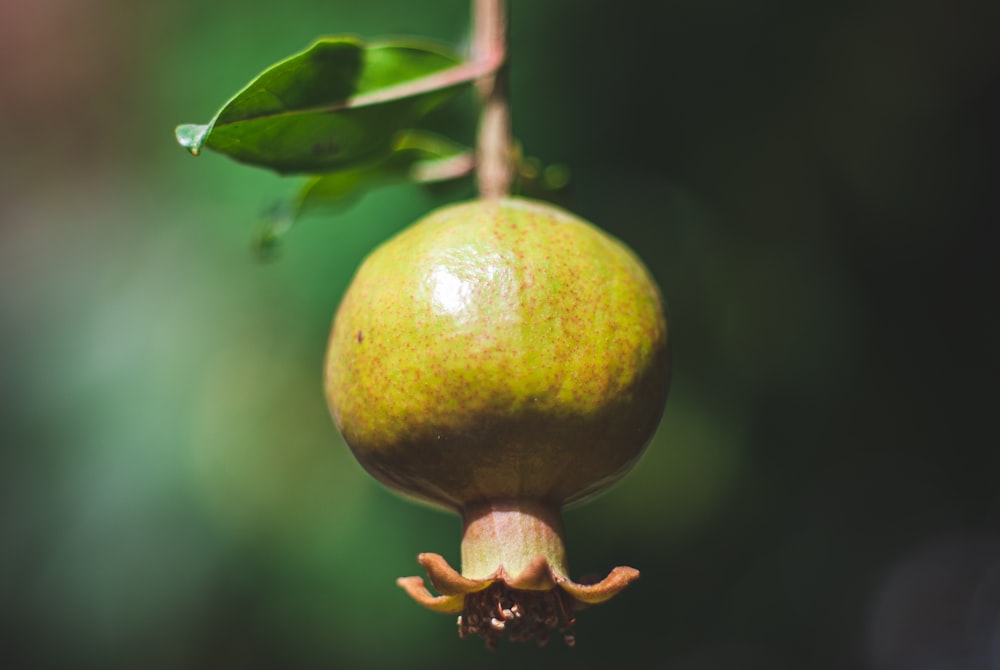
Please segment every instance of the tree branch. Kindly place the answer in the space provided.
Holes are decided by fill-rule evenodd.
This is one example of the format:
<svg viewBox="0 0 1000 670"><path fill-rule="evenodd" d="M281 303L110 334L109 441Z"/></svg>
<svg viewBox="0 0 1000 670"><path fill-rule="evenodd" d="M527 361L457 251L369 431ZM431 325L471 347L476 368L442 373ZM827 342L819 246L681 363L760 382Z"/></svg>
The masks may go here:
<svg viewBox="0 0 1000 670"><path fill-rule="evenodd" d="M485 199L501 198L509 195L513 178L511 116L508 95L508 13L506 0L473 0L473 62L497 65L491 72L480 79L477 84L482 102L476 150L478 188L480 196Z"/></svg>

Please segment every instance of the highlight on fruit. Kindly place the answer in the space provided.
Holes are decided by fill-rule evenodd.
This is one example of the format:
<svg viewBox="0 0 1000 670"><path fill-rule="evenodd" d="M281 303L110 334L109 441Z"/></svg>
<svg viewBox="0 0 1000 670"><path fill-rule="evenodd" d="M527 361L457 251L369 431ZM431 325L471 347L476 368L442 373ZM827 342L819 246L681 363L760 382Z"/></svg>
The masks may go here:
<svg viewBox="0 0 1000 670"><path fill-rule="evenodd" d="M503 638L544 643L557 634L572 646L574 618L581 609L609 600L638 578L638 570L620 565L595 582L575 582L570 576L561 514L563 507L590 499L618 481L634 466L656 431L667 398L670 376L670 339L663 301L653 278L637 256L620 241L552 202L565 200L568 170L526 156L513 137L508 92L508 12L505 0L471 0L471 53L455 53L423 39L365 41L353 36L325 37L265 70L237 93L206 124L182 124L174 131L179 143L195 157L210 149L239 162L305 178L297 193L271 209L256 249L270 256L306 212L340 210L376 188L399 181L421 184L475 179L478 198L435 210L374 250L358 269L335 315L325 360L324 387L331 414L346 443L363 467L385 486L409 498L459 515L463 523L459 570L433 552L417 556L428 577L402 577L397 582L415 601L434 611L458 616L459 635L482 636L491 648ZM428 116L440 107L461 103L460 93L473 86L478 94L478 130L472 145L429 130Z"/></svg>

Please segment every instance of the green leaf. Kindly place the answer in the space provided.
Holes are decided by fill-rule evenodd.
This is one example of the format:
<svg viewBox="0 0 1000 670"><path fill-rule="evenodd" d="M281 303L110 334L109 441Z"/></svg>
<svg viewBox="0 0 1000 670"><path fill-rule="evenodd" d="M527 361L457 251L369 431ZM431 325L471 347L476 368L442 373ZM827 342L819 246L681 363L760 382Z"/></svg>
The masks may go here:
<svg viewBox="0 0 1000 670"><path fill-rule="evenodd" d="M355 168L317 177L308 181L297 197L297 208L299 215L309 209L340 204L343 200L389 182L408 181L419 183L431 183L470 174L473 168L472 153L469 148L437 135L425 131L409 130L398 135L391 154L384 158Z"/></svg>
<svg viewBox="0 0 1000 670"><path fill-rule="evenodd" d="M292 199L278 204L267 213L265 224L255 244L259 254L266 256L273 254L282 238L301 217L308 212L320 209L342 209L350 206L368 191L388 184L404 182L433 183L457 178L470 174L474 168L472 153L468 147L431 133L417 130L407 130L397 135L390 154L339 171L309 179Z"/></svg>
<svg viewBox="0 0 1000 670"><path fill-rule="evenodd" d="M401 129L414 125L424 115L456 94L477 73L456 56L420 43L388 42L367 45L353 37L322 38L304 51L270 67L231 99L207 125L185 124L175 129L178 142L196 156L205 147L244 163L269 168L281 173L324 173L377 159L393 152L392 140ZM456 77L433 77L452 69L458 73Z"/></svg>

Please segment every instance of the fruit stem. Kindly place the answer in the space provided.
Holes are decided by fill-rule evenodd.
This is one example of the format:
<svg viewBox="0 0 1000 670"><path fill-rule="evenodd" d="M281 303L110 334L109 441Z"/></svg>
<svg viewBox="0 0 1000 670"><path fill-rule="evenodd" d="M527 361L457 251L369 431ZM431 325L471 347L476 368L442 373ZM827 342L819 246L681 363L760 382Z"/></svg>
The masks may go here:
<svg viewBox="0 0 1000 670"><path fill-rule="evenodd" d="M478 80L478 89L482 104L480 115L476 150L478 190L481 198L488 199L502 198L509 195L513 177L511 117L510 113L508 79L508 9L506 0L473 0L473 57L479 62L500 62L496 71Z"/></svg>
<svg viewBox="0 0 1000 670"><path fill-rule="evenodd" d="M560 575L568 577L562 520L559 507L538 502L522 500L488 502L470 505L463 510L463 535L461 547L462 575L470 579L483 579L492 577L501 566L508 576L513 578L521 574L532 560L540 555L546 558L550 567Z"/></svg>

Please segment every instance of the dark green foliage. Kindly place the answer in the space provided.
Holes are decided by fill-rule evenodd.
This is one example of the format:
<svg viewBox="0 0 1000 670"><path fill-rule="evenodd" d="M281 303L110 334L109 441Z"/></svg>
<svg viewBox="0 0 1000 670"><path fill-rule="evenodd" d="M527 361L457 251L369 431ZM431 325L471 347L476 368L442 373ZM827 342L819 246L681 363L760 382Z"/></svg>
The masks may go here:
<svg viewBox="0 0 1000 670"><path fill-rule="evenodd" d="M352 37L322 38L302 52L270 67L231 99L207 125L185 124L175 129L178 142L196 156L204 147L245 163L287 174L299 173L314 174L346 169L390 155L397 132L418 123L422 117L457 93L464 81L415 92L399 88L461 64L460 58L424 44L397 42L366 44Z"/></svg>

